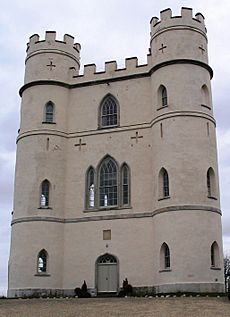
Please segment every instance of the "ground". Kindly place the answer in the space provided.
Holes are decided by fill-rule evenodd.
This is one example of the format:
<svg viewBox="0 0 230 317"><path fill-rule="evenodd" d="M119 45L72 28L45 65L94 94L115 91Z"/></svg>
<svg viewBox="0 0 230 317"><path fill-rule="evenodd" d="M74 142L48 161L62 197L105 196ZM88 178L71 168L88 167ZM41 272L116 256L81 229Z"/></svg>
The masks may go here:
<svg viewBox="0 0 230 317"><path fill-rule="evenodd" d="M86 317L159 317L193 317L197 316L206 317L225 317L230 316L230 301L225 297L176 297L178 298L171 297L167 298L114 298L70 299L0 299L0 317Z"/></svg>

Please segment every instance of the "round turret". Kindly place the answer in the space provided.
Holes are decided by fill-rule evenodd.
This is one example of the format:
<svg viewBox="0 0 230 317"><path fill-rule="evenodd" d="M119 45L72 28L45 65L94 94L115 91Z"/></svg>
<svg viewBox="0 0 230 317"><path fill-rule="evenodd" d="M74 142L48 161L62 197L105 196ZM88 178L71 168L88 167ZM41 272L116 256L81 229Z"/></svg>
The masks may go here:
<svg viewBox="0 0 230 317"><path fill-rule="evenodd" d="M30 41L27 45L26 70L25 71L25 84L32 81L41 80L51 80L68 82L72 73L73 69L74 69L77 75L79 73L80 63L80 52L81 46L77 43L74 44L74 39L71 35L65 34L63 40L63 41L56 40L56 32L52 31L47 31L46 33L45 40L39 40L39 35L35 34L30 37Z"/></svg>
<svg viewBox="0 0 230 317"><path fill-rule="evenodd" d="M198 60L208 64L206 29L204 23L204 16L198 12L193 19L192 13L192 9L183 7L181 10L181 16L172 16L172 12L170 8L160 12L160 20L156 17L152 18L150 22L151 30L151 39L150 43L153 62L155 64L165 61L175 59L187 59Z"/></svg>
<svg viewBox="0 0 230 317"><path fill-rule="evenodd" d="M221 292L223 288L223 279L221 270L222 260L221 215L219 202L218 169L216 150L215 123L212 110L211 87L212 70L208 64L206 31L202 14L198 14L193 18L191 9L182 8L181 16L173 17L170 8L161 12L161 21L154 17L151 21L151 40L152 72L151 76L154 116L159 121L153 127L153 148L158 150L154 153L153 168L154 172L153 179L158 179L158 187L155 186L155 194L158 199L154 206L161 212L154 218L156 247L154 252L162 252L165 256L171 252L171 263L164 262L162 269L156 275L157 292L162 293L182 291L193 292L201 291L210 292L215 289ZM202 285L198 285L197 281L202 281ZM178 283L173 282L178 278Z"/></svg>

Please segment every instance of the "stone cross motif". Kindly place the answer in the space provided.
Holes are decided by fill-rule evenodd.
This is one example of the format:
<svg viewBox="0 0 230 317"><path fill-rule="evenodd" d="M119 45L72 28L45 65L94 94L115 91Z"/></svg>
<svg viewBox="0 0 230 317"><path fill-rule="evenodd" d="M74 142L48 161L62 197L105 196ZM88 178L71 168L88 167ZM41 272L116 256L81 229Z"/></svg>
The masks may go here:
<svg viewBox="0 0 230 317"><path fill-rule="evenodd" d="M50 67L49 70L52 71L52 67L56 67L56 65L54 65L52 61L49 62L51 63L45 66Z"/></svg>
<svg viewBox="0 0 230 317"><path fill-rule="evenodd" d="M201 49L202 55L203 55L205 51L204 47L203 46L202 44L201 46L199 46L200 51Z"/></svg>
<svg viewBox="0 0 230 317"><path fill-rule="evenodd" d="M135 136L131 137L131 139L135 139L136 141L136 143L138 143L138 139L143 138L143 136L141 136L137 133L139 132L137 130Z"/></svg>
<svg viewBox="0 0 230 317"><path fill-rule="evenodd" d="M79 142L79 143L74 145L77 147L79 147L80 152L81 151L81 147L86 145L86 143L82 143L82 139L80 137Z"/></svg>
<svg viewBox="0 0 230 317"><path fill-rule="evenodd" d="M161 46L161 48L159 48L159 52L160 50L163 54L164 53L164 49L168 47L166 46L162 43Z"/></svg>

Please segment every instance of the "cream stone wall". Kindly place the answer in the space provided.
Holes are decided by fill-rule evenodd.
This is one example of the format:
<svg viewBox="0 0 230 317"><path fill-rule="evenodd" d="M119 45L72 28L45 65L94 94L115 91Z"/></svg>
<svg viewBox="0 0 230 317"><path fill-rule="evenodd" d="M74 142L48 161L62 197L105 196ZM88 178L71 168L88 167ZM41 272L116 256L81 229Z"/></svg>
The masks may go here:
<svg viewBox="0 0 230 317"><path fill-rule="evenodd" d="M97 259L104 254L111 254L118 260L117 293L122 286L122 281L127 277L137 293L210 292L220 292L224 291L221 217L218 182L218 169L216 145L215 122L213 115L210 80L213 74L208 64L206 31L202 14L193 17L191 9L182 8L182 16L173 17L170 9L162 11L160 18L151 19L151 49L146 65L139 65L137 58L126 58L125 69L118 69L115 61L105 63L105 72L97 72L95 64L84 65L84 73L79 75L80 44L74 44L74 39L69 35L65 35L62 41L56 40L55 32L47 32L44 41L34 34L28 43L24 86L19 90L22 98L20 131L17 140L17 157L15 177L15 189L9 269L9 296L74 295L74 287L80 287L85 279L90 290L96 295L98 286ZM86 208L86 172L91 165L96 170L96 185L98 185L98 171L101 161L108 155L114 159L119 171L123 163L127 163L130 169L130 204L126 206ZM99 123L101 102L106 95L113 95L119 105L119 123L117 127L101 129ZM49 208L40 208L41 182L46 179L50 181L50 199ZM37 274L37 255L42 248L48 252L48 266L46 274ZM169 178L169 197L162 197L159 176L162 167L167 170ZM160 252L163 242L169 246L171 263L170 269L165 270L160 263ZM215 193L208 197L207 172L210 167L214 170L216 183ZM45 123L45 104L50 101L54 103L54 123ZM219 254L215 267L211 267L211 246L214 241L218 244ZM162 107L158 89L162 84L167 88L168 106ZM103 230L111 230L111 240L103 240ZM206 100L202 94L203 84L209 95ZM121 190L119 186L117 195L120 200ZM98 201L98 191L94 192Z"/></svg>

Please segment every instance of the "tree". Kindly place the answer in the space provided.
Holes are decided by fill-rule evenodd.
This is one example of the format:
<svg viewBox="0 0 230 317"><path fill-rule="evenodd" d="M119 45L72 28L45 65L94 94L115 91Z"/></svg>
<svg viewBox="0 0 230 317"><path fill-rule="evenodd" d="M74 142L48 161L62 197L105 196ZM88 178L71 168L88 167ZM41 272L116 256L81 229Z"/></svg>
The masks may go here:
<svg viewBox="0 0 230 317"><path fill-rule="evenodd" d="M225 285L225 289L227 293L228 290L228 281L230 278L230 257L229 255L225 255L224 260L224 271Z"/></svg>

